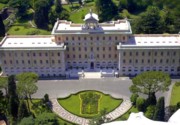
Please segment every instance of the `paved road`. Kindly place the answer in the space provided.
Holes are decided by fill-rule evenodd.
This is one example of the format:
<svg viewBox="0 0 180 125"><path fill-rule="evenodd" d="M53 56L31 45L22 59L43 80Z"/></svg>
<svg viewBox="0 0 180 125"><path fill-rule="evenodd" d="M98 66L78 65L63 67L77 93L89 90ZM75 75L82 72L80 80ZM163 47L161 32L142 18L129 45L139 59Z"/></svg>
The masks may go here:
<svg viewBox="0 0 180 125"><path fill-rule="evenodd" d="M122 98L122 95L125 99L126 98L130 97L131 94L129 90L129 86L132 85L132 81L130 79L126 78L105 78L101 79L89 79L71 80L39 80L37 84L38 85L38 89L37 93L32 96L35 98L42 98L46 93L49 94L50 98L66 97L71 94L76 93L83 90L97 90L103 92L107 94L111 94L113 97L118 98ZM170 91L163 93L159 93L158 92L157 97L162 96L164 96L166 100L165 101L167 106L169 104L170 96ZM177 80L172 80L173 83L179 80L175 79Z"/></svg>

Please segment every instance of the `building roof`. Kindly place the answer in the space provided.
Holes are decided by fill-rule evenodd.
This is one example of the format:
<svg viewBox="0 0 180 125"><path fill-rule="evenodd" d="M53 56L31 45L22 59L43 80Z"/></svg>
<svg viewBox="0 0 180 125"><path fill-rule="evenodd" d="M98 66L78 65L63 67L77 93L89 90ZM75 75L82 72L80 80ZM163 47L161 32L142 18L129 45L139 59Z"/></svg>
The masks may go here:
<svg viewBox="0 0 180 125"><path fill-rule="evenodd" d="M52 49L56 49L56 48L60 50L63 50L64 48L64 44L57 44L55 41L54 43L51 36L7 36L1 41L0 46L0 50L25 50L29 49L31 50L36 49L34 50L38 49L42 50L43 49L47 49L45 50Z"/></svg>
<svg viewBox="0 0 180 125"><path fill-rule="evenodd" d="M91 12L87 14L86 13L84 20L85 21L89 19L93 19L97 21L99 21L98 16L97 14Z"/></svg>
<svg viewBox="0 0 180 125"><path fill-rule="evenodd" d="M178 34L162 35L164 34L148 34L150 35L145 34L143 35L135 35L130 38L129 38L128 42L120 44L118 47L118 49L138 49L136 48L141 49L169 49L167 48L173 49L171 48L176 49L180 49L180 35Z"/></svg>
<svg viewBox="0 0 180 125"><path fill-rule="evenodd" d="M132 34L131 27L129 21L128 22L125 18L125 20L112 21L104 23L100 23L99 22L98 27L94 28L87 28L86 29L85 24L75 24L71 22L64 20L58 20L55 24L51 34L54 35L71 34L89 34L93 33L108 34Z"/></svg>

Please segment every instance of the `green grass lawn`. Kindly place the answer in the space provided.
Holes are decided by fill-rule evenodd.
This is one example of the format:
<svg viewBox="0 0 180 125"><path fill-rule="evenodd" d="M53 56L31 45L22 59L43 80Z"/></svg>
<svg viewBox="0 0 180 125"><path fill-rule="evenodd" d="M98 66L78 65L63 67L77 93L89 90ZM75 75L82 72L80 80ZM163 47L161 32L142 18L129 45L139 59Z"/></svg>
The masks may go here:
<svg viewBox="0 0 180 125"><path fill-rule="evenodd" d="M174 85L172 90L171 97L170 105L172 105L172 106L177 104L177 102L180 102L180 86L178 86Z"/></svg>
<svg viewBox="0 0 180 125"><path fill-rule="evenodd" d="M39 29L29 27L23 26L11 26L7 33L11 35L49 35L52 33L50 31Z"/></svg>
<svg viewBox="0 0 180 125"><path fill-rule="evenodd" d="M80 5L76 3L72 5L74 6L73 7L70 5L63 5L63 8L67 10L69 13L70 11L70 20L74 23L83 23L84 16L88 13L91 8L94 13L95 11L94 2L88 2L90 3L86 3L83 7L78 6Z"/></svg>
<svg viewBox="0 0 180 125"><path fill-rule="evenodd" d="M97 116L97 115L98 114L94 115L81 114L80 109L80 100L79 95L81 93L77 93L79 94L72 95L70 97L62 99L58 99L58 101L65 109L74 114L79 116L86 117L90 117L88 118L92 117ZM104 93L96 92L100 94L101 94L102 97L101 97L99 105L99 111L101 111L105 109L106 109L107 113L113 110L117 107L122 103L122 99L115 99L108 95L102 94Z"/></svg>

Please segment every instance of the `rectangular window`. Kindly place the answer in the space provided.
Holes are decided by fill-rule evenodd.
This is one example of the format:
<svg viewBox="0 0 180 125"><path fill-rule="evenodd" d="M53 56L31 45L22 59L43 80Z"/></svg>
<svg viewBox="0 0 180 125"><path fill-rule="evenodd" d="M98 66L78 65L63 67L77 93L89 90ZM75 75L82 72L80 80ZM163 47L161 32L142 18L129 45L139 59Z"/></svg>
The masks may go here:
<svg viewBox="0 0 180 125"><path fill-rule="evenodd" d="M34 60L34 64L36 64L36 60Z"/></svg>
<svg viewBox="0 0 180 125"><path fill-rule="evenodd" d="M59 65L61 62L59 59L58 61Z"/></svg>
<svg viewBox="0 0 180 125"><path fill-rule="evenodd" d="M41 65L43 63L41 59L40 62Z"/></svg>
<svg viewBox="0 0 180 125"><path fill-rule="evenodd" d="M109 47L109 51L111 51L111 47Z"/></svg>
<svg viewBox="0 0 180 125"><path fill-rule="evenodd" d="M99 47L97 47L97 51L99 51Z"/></svg>
<svg viewBox="0 0 180 125"><path fill-rule="evenodd" d="M48 60L46 60L46 64L48 64Z"/></svg>
<svg viewBox="0 0 180 125"><path fill-rule="evenodd" d="M46 58L48 55L48 53L45 53Z"/></svg>
<svg viewBox="0 0 180 125"><path fill-rule="evenodd" d="M138 56L138 52L136 52L136 56Z"/></svg>
<svg viewBox="0 0 180 125"><path fill-rule="evenodd" d="M75 50L74 46L73 48L72 48L74 52Z"/></svg>
<svg viewBox="0 0 180 125"><path fill-rule="evenodd" d="M103 54L103 58L105 58L105 54Z"/></svg>
<svg viewBox="0 0 180 125"><path fill-rule="evenodd" d="M28 64L30 64L30 60L28 60Z"/></svg>
<svg viewBox="0 0 180 125"><path fill-rule="evenodd" d="M40 56L43 54L39 53L39 57Z"/></svg>
<svg viewBox="0 0 180 125"><path fill-rule="evenodd" d="M36 53L33 53L33 56L36 56Z"/></svg>
<svg viewBox="0 0 180 125"><path fill-rule="evenodd" d="M79 55L79 58L81 58L81 55Z"/></svg>
<svg viewBox="0 0 180 125"><path fill-rule="evenodd" d="M24 60L22 60L22 64L24 64Z"/></svg>
<svg viewBox="0 0 180 125"><path fill-rule="evenodd" d="M103 51L105 51L105 47L103 47Z"/></svg>
<svg viewBox="0 0 180 125"><path fill-rule="evenodd" d="M16 62L17 65L19 63L17 59Z"/></svg>
<svg viewBox="0 0 180 125"><path fill-rule="evenodd" d="M52 64L56 63L54 62L56 61L52 60Z"/></svg>
<svg viewBox="0 0 180 125"><path fill-rule="evenodd" d="M58 51L58 56L60 56L60 53Z"/></svg>
<svg viewBox="0 0 180 125"><path fill-rule="evenodd" d="M79 51L81 51L81 48L79 46Z"/></svg>

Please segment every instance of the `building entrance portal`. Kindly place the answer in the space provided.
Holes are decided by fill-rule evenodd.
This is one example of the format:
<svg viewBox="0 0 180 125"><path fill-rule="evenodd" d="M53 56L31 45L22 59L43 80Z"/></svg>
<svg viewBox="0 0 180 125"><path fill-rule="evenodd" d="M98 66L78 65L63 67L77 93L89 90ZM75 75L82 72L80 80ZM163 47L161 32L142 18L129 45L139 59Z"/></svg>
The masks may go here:
<svg viewBox="0 0 180 125"><path fill-rule="evenodd" d="M91 62L90 67L92 69L94 69L94 62Z"/></svg>

